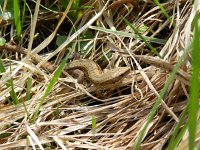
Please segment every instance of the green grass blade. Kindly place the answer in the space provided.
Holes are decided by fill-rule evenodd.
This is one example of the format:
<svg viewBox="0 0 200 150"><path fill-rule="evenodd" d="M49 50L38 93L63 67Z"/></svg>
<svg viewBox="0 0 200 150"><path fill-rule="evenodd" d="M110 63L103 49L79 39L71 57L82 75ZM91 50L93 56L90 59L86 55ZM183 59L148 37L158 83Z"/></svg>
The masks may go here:
<svg viewBox="0 0 200 150"><path fill-rule="evenodd" d="M95 134L96 122L96 117L94 116L92 116L92 124L93 134Z"/></svg>
<svg viewBox="0 0 200 150"><path fill-rule="evenodd" d="M144 134L149 124L152 120L156 112L160 105L161 101L164 97L170 85L173 81L176 75L177 70L179 69L182 63L185 59L186 58L189 51L191 47L192 46L189 46L181 57L179 61L174 68L167 81L166 82L166 83L163 89L161 90L160 97L158 97L151 111L150 112L149 116L148 116L146 124L145 124L140 132L140 133L137 138L133 149L136 150L140 149L139 148L139 144L140 145L144 136Z"/></svg>
<svg viewBox="0 0 200 150"><path fill-rule="evenodd" d="M2 73L6 71L3 63L0 57L0 73Z"/></svg>
<svg viewBox="0 0 200 150"><path fill-rule="evenodd" d="M172 24L175 29L175 24L171 22L173 21L172 20L168 13L167 12L159 2L158 0L154 0L154 1L158 6L161 10L163 14L167 17L167 20L171 23L172 23Z"/></svg>
<svg viewBox="0 0 200 150"><path fill-rule="evenodd" d="M32 82L32 78L28 78L27 82L26 95L26 100L30 100L31 94L30 90L31 92Z"/></svg>
<svg viewBox="0 0 200 150"><path fill-rule="evenodd" d="M186 122L181 130L176 138L175 140L174 138L174 144L172 148L170 149L167 150L175 150L177 146L182 139L185 133L188 128L188 126L189 122Z"/></svg>
<svg viewBox="0 0 200 150"><path fill-rule="evenodd" d="M130 26L133 31L140 37L151 50L151 52L155 53L155 54L161 58L160 54L159 54L155 48L150 44L149 43L137 30L128 20L124 19L126 23Z"/></svg>
<svg viewBox="0 0 200 150"><path fill-rule="evenodd" d="M17 97L17 95L14 89L13 81L12 77L10 80L8 80L6 84L7 88L10 88L11 86L10 96L12 100L12 101L15 105L19 103L19 101ZM6 70L1 59L0 60L0 73L2 73L6 71Z"/></svg>
<svg viewBox="0 0 200 150"><path fill-rule="evenodd" d="M200 68L200 64L199 57L200 59L200 54L199 33L200 35L198 24L198 16L195 16L194 21L194 38L193 42L192 59L192 73L190 90L189 109L189 119L188 117L189 125L189 149L194 149L195 143L195 138L197 121L198 105L199 91L200 87L198 86L200 85L199 78Z"/></svg>
<svg viewBox="0 0 200 150"><path fill-rule="evenodd" d="M26 8L26 0L22 1L24 2L22 14L22 28L25 20L25 18L26 14L25 16Z"/></svg>
<svg viewBox="0 0 200 150"><path fill-rule="evenodd" d="M32 119L33 119L33 121L34 123L38 115L40 109L49 93L50 93L53 87L56 83L62 72L65 66L70 54L70 51L67 56L64 58L59 66L56 70L54 74L54 75L49 83L49 85L47 87L43 96L37 109L36 110Z"/></svg>
<svg viewBox="0 0 200 150"><path fill-rule="evenodd" d="M174 130L171 138L167 149L170 150L174 150L175 148L178 144L182 138L183 134L185 133L186 129L188 126L188 121L181 130L181 132L180 130L181 126L183 123L186 116L188 112L188 104L187 106L181 114L179 120L179 121L176 126ZM179 132L180 131L180 134Z"/></svg>
<svg viewBox="0 0 200 150"><path fill-rule="evenodd" d="M101 27L95 26L91 26L90 29L92 29L107 33L108 35L108 33L124 37L133 38L137 40L143 40L137 35L133 35L133 33L126 32L124 31L120 31L109 29L108 29ZM142 37L148 42L149 42L165 45L167 41L168 40L153 37L143 36Z"/></svg>
<svg viewBox="0 0 200 150"><path fill-rule="evenodd" d="M18 5L19 1L17 0L13 0L14 12L14 17L15 23L17 34L18 40L20 37L22 28L21 27L20 15L20 11L19 4Z"/></svg>
<svg viewBox="0 0 200 150"><path fill-rule="evenodd" d="M9 82L10 88L11 86L10 96L12 100L12 101L15 105L19 104L19 101L16 93L14 89L14 85L12 77L8 82Z"/></svg>
<svg viewBox="0 0 200 150"><path fill-rule="evenodd" d="M96 131L96 117L94 116L92 116L92 132L93 136L92 141L95 142L96 141L95 137Z"/></svg>
<svg viewBox="0 0 200 150"><path fill-rule="evenodd" d="M31 119L28 111L24 101L22 101L23 106L29 120L31 121Z"/></svg>

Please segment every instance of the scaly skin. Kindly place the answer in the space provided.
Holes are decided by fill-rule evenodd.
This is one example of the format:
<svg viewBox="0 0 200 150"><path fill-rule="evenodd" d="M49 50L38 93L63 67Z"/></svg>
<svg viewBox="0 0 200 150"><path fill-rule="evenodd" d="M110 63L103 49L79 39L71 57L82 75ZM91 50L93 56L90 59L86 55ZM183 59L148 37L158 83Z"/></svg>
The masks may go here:
<svg viewBox="0 0 200 150"><path fill-rule="evenodd" d="M107 71L103 73L103 72L99 65L93 61L92 60L84 59L78 59L80 60L75 60L69 63L65 68L67 70L78 69L84 72L86 77L93 83L96 84L105 84L114 83L118 81L124 77L124 76L130 72L130 68L128 67L118 67Z"/></svg>

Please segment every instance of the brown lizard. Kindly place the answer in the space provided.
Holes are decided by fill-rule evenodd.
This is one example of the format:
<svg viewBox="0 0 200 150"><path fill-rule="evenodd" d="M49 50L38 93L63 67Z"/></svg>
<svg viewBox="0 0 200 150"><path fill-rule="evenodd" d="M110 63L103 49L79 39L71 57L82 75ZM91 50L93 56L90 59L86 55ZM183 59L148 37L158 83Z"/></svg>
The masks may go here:
<svg viewBox="0 0 200 150"><path fill-rule="evenodd" d="M130 72L130 68L128 67L119 67L112 69L109 70L105 72L104 73L98 64L91 60L85 59L78 59L80 60L75 60L66 65L65 70L77 69L82 70L85 74L85 75L92 83L97 84L105 84L114 83L120 80L121 79Z"/></svg>

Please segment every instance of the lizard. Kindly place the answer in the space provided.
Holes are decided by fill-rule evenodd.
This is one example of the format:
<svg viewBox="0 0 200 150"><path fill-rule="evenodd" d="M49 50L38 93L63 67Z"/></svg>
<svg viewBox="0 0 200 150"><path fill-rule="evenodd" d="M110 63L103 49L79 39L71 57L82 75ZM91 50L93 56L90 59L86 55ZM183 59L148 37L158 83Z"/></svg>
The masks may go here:
<svg viewBox="0 0 200 150"><path fill-rule="evenodd" d="M93 61L88 59L78 59L80 60L75 60L69 63L65 66L65 70L79 69L80 70L84 72L86 77L93 83L96 84L105 84L114 83L120 80L126 75L130 72L130 68L128 67L118 67L108 70L105 72L103 72L99 65Z"/></svg>

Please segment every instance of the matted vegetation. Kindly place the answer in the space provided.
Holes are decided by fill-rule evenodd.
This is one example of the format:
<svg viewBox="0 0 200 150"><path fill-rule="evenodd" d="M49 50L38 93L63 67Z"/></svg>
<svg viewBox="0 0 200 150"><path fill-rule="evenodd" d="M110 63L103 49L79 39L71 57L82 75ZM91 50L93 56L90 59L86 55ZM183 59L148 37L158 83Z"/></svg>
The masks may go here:
<svg viewBox="0 0 200 150"><path fill-rule="evenodd" d="M1 55L0 64L0 140L0 149L105 149L120 150L129 149L191 149L198 147L199 139L198 111L199 87L199 72L200 64L198 60L200 54L198 22L200 5L198 1L183 0L158 2L157 0L151 1L137 1L131 0L105 1L101 0L93 1L64 0L56 1L21 1L8 1L1 2L1 28L0 51ZM119 78L118 82L95 84L80 70L66 70L65 65L79 58L93 60L106 72L118 67L130 67L130 71ZM121 70L114 71L115 75Z"/></svg>

